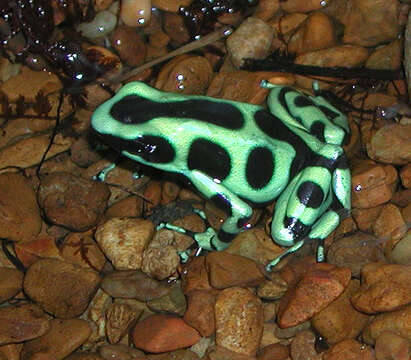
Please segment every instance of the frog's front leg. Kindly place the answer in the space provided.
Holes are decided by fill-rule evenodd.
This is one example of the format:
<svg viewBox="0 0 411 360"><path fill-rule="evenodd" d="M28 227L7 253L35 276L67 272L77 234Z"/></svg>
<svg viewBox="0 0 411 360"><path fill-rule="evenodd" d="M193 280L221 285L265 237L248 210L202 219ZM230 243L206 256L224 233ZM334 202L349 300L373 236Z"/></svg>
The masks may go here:
<svg viewBox="0 0 411 360"><path fill-rule="evenodd" d="M320 244L317 254L317 261L325 260L321 243L338 225L341 219L350 208L350 194L351 188L349 171L343 150L339 146L325 144L319 152L319 157L300 172L289 184L278 199L272 224L272 235L276 243L290 248L278 258L274 259L267 268L274 266L287 254L298 250L306 240L319 239Z"/></svg>
<svg viewBox="0 0 411 360"><path fill-rule="evenodd" d="M250 206L216 180L211 178L202 172L197 170L192 170L190 174L190 180L200 193L219 207L227 211L228 217L224 222L217 234L210 227L206 232L194 234L194 238L200 247L207 250L223 250L228 247L230 242L238 233L242 231L243 227L252 216L252 210Z"/></svg>

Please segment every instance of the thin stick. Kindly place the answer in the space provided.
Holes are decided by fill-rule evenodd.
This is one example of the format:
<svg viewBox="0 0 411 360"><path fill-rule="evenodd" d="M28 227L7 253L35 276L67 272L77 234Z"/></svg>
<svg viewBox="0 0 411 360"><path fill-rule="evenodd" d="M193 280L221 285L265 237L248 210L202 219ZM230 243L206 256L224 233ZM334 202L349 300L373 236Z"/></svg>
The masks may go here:
<svg viewBox="0 0 411 360"><path fill-rule="evenodd" d="M227 26L209 34L199 39L189 43L165 55L150 61L130 71L115 79L111 80L111 82L121 82L141 72L146 69L165 61L178 55L184 54L188 52L192 51L210 44L222 38L230 35L233 31L232 27Z"/></svg>

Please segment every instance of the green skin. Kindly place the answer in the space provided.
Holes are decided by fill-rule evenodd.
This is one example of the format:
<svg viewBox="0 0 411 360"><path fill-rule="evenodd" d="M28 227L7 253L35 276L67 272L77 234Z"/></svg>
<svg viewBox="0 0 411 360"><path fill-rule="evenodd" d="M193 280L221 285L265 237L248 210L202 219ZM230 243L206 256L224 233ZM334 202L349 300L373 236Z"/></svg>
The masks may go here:
<svg viewBox="0 0 411 360"><path fill-rule="evenodd" d="M208 250L222 250L228 247L232 238L247 227L247 222L252 214L252 206L262 206L277 199L271 230L271 235L276 243L290 248L271 262L266 268L274 266L287 254L295 251L303 245L306 240L323 240L336 228L344 214L350 210L350 175L342 146L349 132L347 118L323 98L308 96L289 88L262 82L262 86L271 89L267 102L269 111L260 106L202 96L189 96L159 91L141 82L135 82L124 85L115 96L98 107L92 117L92 126L107 142L126 156L140 163L166 171L180 174L187 178L201 194L226 210L229 215L217 233L212 229L194 236L200 248ZM320 262L324 259L323 249L320 245L317 257ZM165 226L184 233L184 229L166 225Z"/></svg>

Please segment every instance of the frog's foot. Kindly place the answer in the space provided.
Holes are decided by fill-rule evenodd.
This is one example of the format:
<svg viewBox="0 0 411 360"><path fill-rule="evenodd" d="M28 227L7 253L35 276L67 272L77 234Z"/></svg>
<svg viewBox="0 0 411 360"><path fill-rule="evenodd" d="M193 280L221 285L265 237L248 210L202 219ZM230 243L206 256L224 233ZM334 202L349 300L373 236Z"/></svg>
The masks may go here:
<svg viewBox="0 0 411 360"><path fill-rule="evenodd" d="M276 266L283 258L290 254L295 252L301 248L304 244L305 243L305 239L298 241L296 244L289 248L281 254L266 265L266 270L270 272L272 268Z"/></svg>

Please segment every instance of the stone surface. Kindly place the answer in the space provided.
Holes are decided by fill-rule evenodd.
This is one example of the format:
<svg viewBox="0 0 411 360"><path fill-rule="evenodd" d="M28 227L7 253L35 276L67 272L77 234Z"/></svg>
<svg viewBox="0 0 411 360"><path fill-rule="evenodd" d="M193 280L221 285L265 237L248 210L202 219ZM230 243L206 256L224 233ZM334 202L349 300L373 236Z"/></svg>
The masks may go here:
<svg viewBox="0 0 411 360"><path fill-rule="evenodd" d="M258 349L263 329L263 310L261 300L248 290L240 287L231 287L220 292L217 298L215 306L216 336L216 344L239 354L250 356L255 356Z"/></svg>
<svg viewBox="0 0 411 360"><path fill-rule="evenodd" d="M410 281L411 273L411 266L376 263L370 263L363 267L361 273L361 286L359 290L352 298L352 304L360 311L371 314L381 312L397 310L398 308L411 302L411 285Z"/></svg>
<svg viewBox="0 0 411 360"><path fill-rule="evenodd" d="M408 340L392 332L388 331L382 333L377 339L375 345L375 351L377 360L407 360L411 358L411 342Z"/></svg>
<svg viewBox="0 0 411 360"><path fill-rule="evenodd" d="M0 267L0 304L8 300L18 294L22 290L22 286L23 278L24 274L20 271L16 269L12 268Z"/></svg>
<svg viewBox="0 0 411 360"><path fill-rule="evenodd" d="M25 292L29 298L36 302L46 311L59 318L72 318L78 316L84 312L96 291L100 281L98 274L94 271L83 268L70 263L65 262L55 259L41 259L29 267L26 273L23 284Z"/></svg>
<svg viewBox="0 0 411 360"><path fill-rule="evenodd" d="M36 339L26 342L23 347L21 355L21 360L47 359L60 360L65 358L87 340L91 332L91 328L87 321L78 319L71 319L65 320L54 319L50 320L51 327L47 333Z"/></svg>
<svg viewBox="0 0 411 360"><path fill-rule="evenodd" d="M85 231L96 225L105 210L110 195L110 191L106 185L102 183L75 176L69 173L54 173L42 179L38 194L38 201L48 219L55 224L64 226L75 231Z"/></svg>
<svg viewBox="0 0 411 360"><path fill-rule="evenodd" d="M132 331L133 342L136 348L141 349L147 352L158 353L175 350L191 346L200 340L200 335L196 330L185 323L181 318L169 315L156 314L146 318L142 321L138 322Z"/></svg>
<svg viewBox="0 0 411 360"><path fill-rule="evenodd" d="M117 270L125 270L140 269L144 250L152 238L155 232L154 225L151 221L139 218L122 217L124 218L113 218L98 227L95 233L95 238L101 249Z"/></svg>
<svg viewBox="0 0 411 360"><path fill-rule="evenodd" d="M346 339L356 339L369 320L368 316L356 310L351 303L351 297L358 291L360 284L358 280L351 280L351 281L345 291L335 300L324 309L312 317L312 325L326 340L330 344L334 344Z"/></svg>
<svg viewBox="0 0 411 360"><path fill-rule="evenodd" d="M40 210L37 204L35 193L30 185L23 175L9 172L9 173L0 174L0 237L9 239L18 242L26 242L34 238L40 232L41 226Z"/></svg>
<svg viewBox="0 0 411 360"><path fill-rule="evenodd" d="M101 288L106 292L113 297L120 298L136 299L144 302L163 297L171 291L171 287L167 285L149 277L140 271L130 271L114 271L105 275L101 283Z"/></svg>
<svg viewBox="0 0 411 360"><path fill-rule="evenodd" d="M250 286L256 286L264 281L264 276L255 262L244 257L230 254L226 252L221 252L215 251L207 255L206 261L206 265L209 271L210 284L215 288L222 289L234 286L241 286L245 287Z"/></svg>
<svg viewBox="0 0 411 360"><path fill-rule="evenodd" d="M319 263L310 268L306 269L292 284L280 301L277 321L280 327L285 328L294 326L307 320L327 306L339 296L341 295L347 286L351 277L351 271L347 268L338 268L326 263Z"/></svg>
<svg viewBox="0 0 411 360"><path fill-rule="evenodd" d="M0 345L14 343L18 343L36 338L46 333L50 328L49 319L39 306L27 303L18 305L6 306L0 308Z"/></svg>
<svg viewBox="0 0 411 360"><path fill-rule="evenodd" d="M334 345L328 350L324 353L323 360L376 360L373 350L369 347L353 339L349 339L338 343Z"/></svg>
<svg viewBox="0 0 411 360"><path fill-rule="evenodd" d="M184 314L184 319L187 323L198 331L203 337L207 337L212 335L215 331L215 322L214 309L217 293L219 292L211 290L194 290L189 293L188 298L188 305L187 310Z"/></svg>
<svg viewBox="0 0 411 360"><path fill-rule="evenodd" d="M307 359L318 360L322 359L322 355L317 353L315 346L315 334L309 330L298 332L291 342L290 353L292 360L305 360Z"/></svg>

